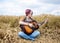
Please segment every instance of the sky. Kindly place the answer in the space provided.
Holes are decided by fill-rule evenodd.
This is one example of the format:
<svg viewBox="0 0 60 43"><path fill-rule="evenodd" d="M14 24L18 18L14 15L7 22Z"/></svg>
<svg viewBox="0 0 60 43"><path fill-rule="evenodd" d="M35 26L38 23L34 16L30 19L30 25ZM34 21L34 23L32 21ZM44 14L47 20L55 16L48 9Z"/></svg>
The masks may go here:
<svg viewBox="0 0 60 43"><path fill-rule="evenodd" d="M0 0L0 15L14 15L18 16L21 15L25 15L25 10L27 9L31 9L33 11L33 15L45 14L49 14L60 15L60 0Z"/></svg>

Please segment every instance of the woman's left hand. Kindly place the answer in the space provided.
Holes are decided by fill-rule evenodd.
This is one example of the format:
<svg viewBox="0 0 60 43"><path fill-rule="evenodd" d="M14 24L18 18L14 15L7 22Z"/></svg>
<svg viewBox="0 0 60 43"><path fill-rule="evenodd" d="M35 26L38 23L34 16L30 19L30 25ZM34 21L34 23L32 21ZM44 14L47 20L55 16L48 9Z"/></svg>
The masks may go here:
<svg viewBox="0 0 60 43"><path fill-rule="evenodd" d="M44 23L47 23L48 22L48 18L47 18Z"/></svg>

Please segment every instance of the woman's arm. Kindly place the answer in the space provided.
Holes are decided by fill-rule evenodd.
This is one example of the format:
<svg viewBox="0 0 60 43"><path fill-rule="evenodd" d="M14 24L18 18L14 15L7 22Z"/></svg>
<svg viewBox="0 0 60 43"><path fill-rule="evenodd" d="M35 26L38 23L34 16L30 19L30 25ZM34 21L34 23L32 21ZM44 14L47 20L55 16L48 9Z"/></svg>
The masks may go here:
<svg viewBox="0 0 60 43"><path fill-rule="evenodd" d="M28 25L30 24L23 21L19 21L19 24Z"/></svg>
<svg viewBox="0 0 60 43"><path fill-rule="evenodd" d="M19 24L28 25L30 24L25 22L24 21L24 17L21 17L19 21Z"/></svg>
<svg viewBox="0 0 60 43"><path fill-rule="evenodd" d="M37 25L43 25L47 23L48 21L48 17L47 19Z"/></svg>
<svg viewBox="0 0 60 43"><path fill-rule="evenodd" d="M33 24L25 22L24 21L24 17L22 17L19 21L20 26L21 24L31 26L29 27L33 27Z"/></svg>

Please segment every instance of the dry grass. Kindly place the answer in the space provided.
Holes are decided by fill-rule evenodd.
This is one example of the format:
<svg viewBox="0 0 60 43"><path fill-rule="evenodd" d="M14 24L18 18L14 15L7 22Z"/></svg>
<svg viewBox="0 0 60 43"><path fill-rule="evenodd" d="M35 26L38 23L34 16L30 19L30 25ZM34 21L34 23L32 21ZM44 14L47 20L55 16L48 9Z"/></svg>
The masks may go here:
<svg viewBox="0 0 60 43"><path fill-rule="evenodd" d="M39 22L43 21L44 19L48 17L49 19L48 23L46 25L42 26L38 29L41 33L40 36L37 37L35 41L27 40L23 39L18 36L18 33L20 30L18 22L20 17L14 16L0 16L0 43L60 43L60 16L48 15L41 15L37 16L32 17L37 20Z"/></svg>

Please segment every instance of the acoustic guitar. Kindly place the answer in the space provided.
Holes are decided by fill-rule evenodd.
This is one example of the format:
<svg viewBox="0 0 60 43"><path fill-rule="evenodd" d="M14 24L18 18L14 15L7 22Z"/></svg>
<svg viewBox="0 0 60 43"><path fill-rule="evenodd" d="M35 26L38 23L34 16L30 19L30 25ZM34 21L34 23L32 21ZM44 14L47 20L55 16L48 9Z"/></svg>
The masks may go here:
<svg viewBox="0 0 60 43"><path fill-rule="evenodd" d="M20 27L22 27L25 33L30 34L33 32L35 32L33 31L38 29L40 25L45 24L47 23L48 19L44 20L43 22L39 23L35 22L37 21L28 22L34 25L32 26L34 27L31 27L27 25L20 25Z"/></svg>
<svg viewBox="0 0 60 43"><path fill-rule="evenodd" d="M36 30L40 27L39 26L36 21L33 21L28 23L34 24L33 25L33 27L31 27L27 25L20 25L20 27L23 27L25 32L25 33L30 34L35 30Z"/></svg>

